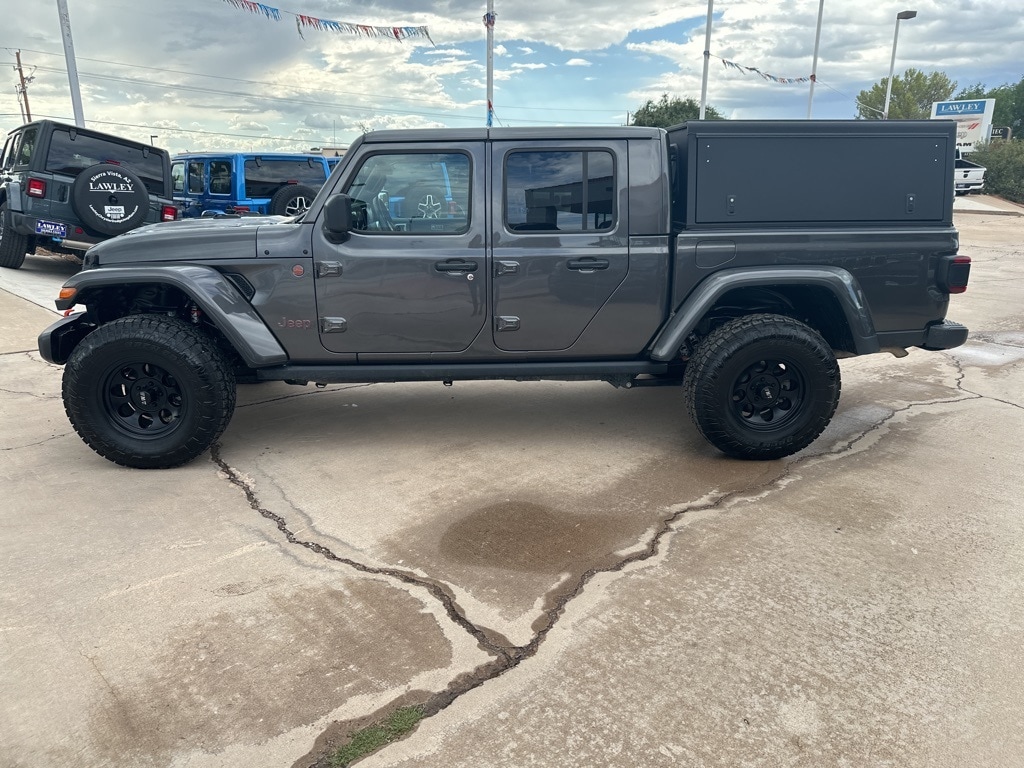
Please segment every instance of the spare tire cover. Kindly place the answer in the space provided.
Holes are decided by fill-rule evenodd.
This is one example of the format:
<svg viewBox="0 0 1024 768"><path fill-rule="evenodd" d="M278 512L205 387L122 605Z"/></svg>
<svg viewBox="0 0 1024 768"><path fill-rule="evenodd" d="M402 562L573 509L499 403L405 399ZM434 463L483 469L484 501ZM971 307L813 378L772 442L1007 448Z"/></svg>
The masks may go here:
<svg viewBox="0 0 1024 768"><path fill-rule="evenodd" d="M80 173L73 184L71 199L73 209L85 227L106 235L117 235L138 227L145 222L149 209L149 194L140 178L127 167L106 163L91 166Z"/></svg>

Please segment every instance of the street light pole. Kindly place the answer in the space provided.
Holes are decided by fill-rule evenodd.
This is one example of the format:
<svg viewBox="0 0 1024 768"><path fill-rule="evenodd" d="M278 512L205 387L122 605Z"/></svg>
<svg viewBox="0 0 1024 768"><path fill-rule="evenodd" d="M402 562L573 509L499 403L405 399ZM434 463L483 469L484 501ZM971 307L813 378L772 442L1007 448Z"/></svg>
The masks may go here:
<svg viewBox="0 0 1024 768"><path fill-rule="evenodd" d="M912 19L917 16L917 11L913 10L905 10L897 13L889 76L888 78L882 119L888 119L893 77L900 21Z"/></svg>
<svg viewBox="0 0 1024 768"><path fill-rule="evenodd" d="M816 72L822 23L824 0L820 0L818 12L811 72L809 96L807 114L807 119L810 119L812 115L812 108L816 78Z"/></svg>
<svg viewBox="0 0 1024 768"><path fill-rule="evenodd" d="M74 117L76 127L85 127L80 88L69 15L67 5L67 0L57 0L57 6L62 35Z"/></svg>
<svg viewBox="0 0 1024 768"><path fill-rule="evenodd" d="M699 119L704 120L706 112L707 88L709 70L710 54L710 42L712 26L713 6L713 0L708 0L705 44L703 54L704 58L703 69L701 96L699 108Z"/></svg>

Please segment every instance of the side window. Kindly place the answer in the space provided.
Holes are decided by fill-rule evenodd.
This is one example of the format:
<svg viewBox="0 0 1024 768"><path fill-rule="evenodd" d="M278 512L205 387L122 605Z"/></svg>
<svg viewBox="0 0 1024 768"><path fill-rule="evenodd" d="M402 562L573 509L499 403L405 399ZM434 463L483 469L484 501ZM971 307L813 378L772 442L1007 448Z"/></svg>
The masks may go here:
<svg viewBox="0 0 1024 768"><path fill-rule="evenodd" d="M28 165L31 160L37 137L38 131L38 127L32 127L23 132L21 143L15 158L14 165Z"/></svg>
<svg viewBox="0 0 1024 768"><path fill-rule="evenodd" d="M461 153L394 152L371 155L365 160L346 191L354 200L355 228L360 231L410 232L420 234L462 234L469 230L471 212L471 163L468 155Z"/></svg>
<svg viewBox="0 0 1024 768"><path fill-rule="evenodd" d="M210 176L210 193L227 195L231 193L231 162L228 160L213 160L209 162Z"/></svg>
<svg viewBox="0 0 1024 768"><path fill-rule="evenodd" d="M185 174L184 163L180 162L174 162L171 167L172 193L184 193L184 188Z"/></svg>
<svg viewBox="0 0 1024 768"><path fill-rule="evenodd" d="M612 153L605 151L520 151L511 153L506 157L504 215L506 227L512 231L559 232L575 232L612 229L615 223L615 169Z"/></svg>
<svg viewBox="0 0 1024 768"><path fill-rule="evenodd" d="M190 161L188 164L188 193L193 194L202 194L205 188L204 179L204 165L202 161Z"/></svg>
<svg viewBox="0 0 1024 768"><path fill-rule="evenodd" d="M17 140L20 134L11 134L8 137L4 145L2 153L0 153L0 169L5 170L9 169L12 164L12 157Z"/></svg>

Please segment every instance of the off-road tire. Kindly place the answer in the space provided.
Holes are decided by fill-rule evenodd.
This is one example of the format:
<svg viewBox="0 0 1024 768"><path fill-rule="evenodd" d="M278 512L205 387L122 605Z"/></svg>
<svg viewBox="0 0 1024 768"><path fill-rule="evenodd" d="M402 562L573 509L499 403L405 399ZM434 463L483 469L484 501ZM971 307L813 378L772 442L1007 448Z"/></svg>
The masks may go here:
<svg viewBox="0 0 1024 768"><path fill-rule="evenodd" d="M226 428L234 411L236 390L233 372L214 340L194 326L177 319L152 315L133 315L102 325L83 339L73 351L64 369L63 398L67 414L76 431L94 451L117 464L135 468L168 468L185 464L207 450Z"/></svg>
<svg viewBox="0 0 1024 768"><path fill-rule="evenodd" d="M683 384L689 414L701 435L725 454L736 458L766 460L782 458L805 448L817 438L828 425L837 407L841 388L839 365L830 347L816 331L793 318L772 314L756 314L732 320L717 328L702 341L687 366Z"/></svg>
<svg viewBox="0 0 1024 768"><path fill-rule="evenodd" d="M316 191L309 186L292 184L285 186L277 190L271 198L268 209L271 215L295 216L308 209L316 195Z"/></svg>
<svg viewBox="0 0 1024 768"><path fill-rule="evenodd" d="M18 269L23 265L29 245L29 238L25 235L15 232L9 220L8 207L7 202L0 204L0 267L12 269Z"/></svg>

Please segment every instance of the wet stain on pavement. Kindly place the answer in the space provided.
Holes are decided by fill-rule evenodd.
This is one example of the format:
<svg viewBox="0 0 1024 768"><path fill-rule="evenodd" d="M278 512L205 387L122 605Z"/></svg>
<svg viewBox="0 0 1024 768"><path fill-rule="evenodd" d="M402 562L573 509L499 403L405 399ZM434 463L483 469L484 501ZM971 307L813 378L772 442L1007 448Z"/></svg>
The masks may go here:
<svg viewBox="0 0 1024 768"><path fill-rule="evenodd" d="M457 521L442 536L438 547L439 555L446 560L501 570L556 575L570 568L572 563L601 561L616 550L633 543L640 531L636 522L622 516L571 514L526 501L511 500L488 505Z"/></svg>
<svg viewBox="0 0 1024 768"><path fill-rule="evenodd" d="M416 671L448 665L452 650L433 616L422 612L420 601L379 582L361 580L321 592L271 593L247 610L223 611L204 622L184 627L152 661L139 658L132 667L147 671L133 678L111 669L97 671L107 682L107 693L91 717L95 746L111 765L164 764L153 757L197 750L213 753L239 741L257 743L318 719L352 696L379 692L407 682ZM373 658L372 668L358 669L358 661ZM410 621L422 625L411 629Z"/></svg>

